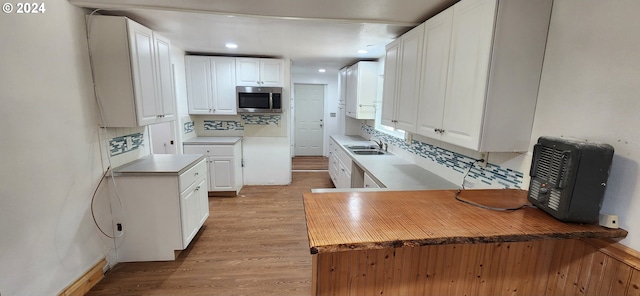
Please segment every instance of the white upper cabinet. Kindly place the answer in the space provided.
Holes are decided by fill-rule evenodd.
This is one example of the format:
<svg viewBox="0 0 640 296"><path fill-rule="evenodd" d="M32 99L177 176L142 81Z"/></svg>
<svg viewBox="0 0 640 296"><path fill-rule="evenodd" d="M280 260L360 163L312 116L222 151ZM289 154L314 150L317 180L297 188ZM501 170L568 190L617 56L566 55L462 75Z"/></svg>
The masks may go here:
<svg viewBox="0 0 640 296"><path fill-rule="evenodd" d="M241 58L236 58L236 82L238 86L253 86L282 87L284 79L284 61L280 59Z"/></svg>
<svg viewBox="0 0 640 296"><path fill-rule="evenodd" d="M123 17L93 15L86 18L90 22L89 45L91 56L91 64L94 75L95 86L101 110L102 125L108 127L127 127L140 126L174 120L175 116L175 102L173 80L170 57L170 42L142 25Z"/></svg>
<svg viewBox="0 0 640 296"><path fill-rule="evenodd" d="M347 67L345 67L339 70L339 78L338 82L339 88L339 98L338 105L345 105L346 101L347 89Z"/></svg>
<svg viewBox="0 0 640 296"><path fill-rule="evenodd" d="M377 62L371 62L365 61L363 62L359 62L347 68L346 115L356 119L375 119L375 104L377 88Z"/></svg>
<svg viewBox="0 0 640 296"><path fill-rule="evenodd" d="M418 99L418 95L420 88L420 82L423 51L424 23L408 32L387 46L387 52L385 61L389 66L385 65L385 76L383 92L382 123L402 130L415 133L416 129Z"/></svg>
<svg viewBox="0 0 640 296"><path fill-rule="evenodd" d="M186 55L185 60L186 67L187 87L189 114L204 114L227 115L233 115L237 114L236 86L235 63L236 59L232 57L187 56Z"/></svg>
<svg viewBox="0 0 640 296"><path fill-rule="evenodd" d="M157 107L157 113L162 115L161 120L166 121L175 120L176 114L176 105L174 86L173 72L171 60L171 44L168 39L154 32L154 37L156 57L156 62L159 104Z"/></svg>
<svg viewBox="0 0 640 296"><path fill-rule="evenodd" d="M383 95L381 115L381 123L386 126L395 127L395 107L397 94L398 74L400 63L401 37L386 45L383 87Z"/></svg>
<svg viewBox="0 0 640 296"><path fill-rule="evenodd" d="M424 54L417 129L417 133L476 151L508 152L513 151L527 151L531 132L552 4L551 0L534 1L518 0L463 0L425 22Z"/></svg>
<svg viewBox="0 0 640 296"><path fill-rule="evenodd" d="M422 84L422 90L419 97L419 103L417 123L417 133L428 137L437 138L441 137L439 131L442 125L448 68L450 42L453 17L453 9L448 9L426 21L425 26L424 51L423 61Z"/></svg>

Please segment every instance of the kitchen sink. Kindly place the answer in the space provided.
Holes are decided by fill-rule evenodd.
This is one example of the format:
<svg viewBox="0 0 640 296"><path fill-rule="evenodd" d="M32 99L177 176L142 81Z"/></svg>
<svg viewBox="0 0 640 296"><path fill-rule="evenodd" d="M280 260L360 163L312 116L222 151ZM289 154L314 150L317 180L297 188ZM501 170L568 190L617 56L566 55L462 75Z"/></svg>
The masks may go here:
<svg viewBox="0 0 640 296"><path fill-rule="evenodd" d="M377 149L380 148L376 145L354 145L352 146L348 145L344 147L348 147L346 148L353 150L372 149Z"/></svg>
<svg viewBox="0 0 640 296"><path fill-rule="evenodd" d="M382 155L387 154L385 151L377 150L353 150L352 152L357 155ZM374 147L373 149L375 149Z"/></svg>

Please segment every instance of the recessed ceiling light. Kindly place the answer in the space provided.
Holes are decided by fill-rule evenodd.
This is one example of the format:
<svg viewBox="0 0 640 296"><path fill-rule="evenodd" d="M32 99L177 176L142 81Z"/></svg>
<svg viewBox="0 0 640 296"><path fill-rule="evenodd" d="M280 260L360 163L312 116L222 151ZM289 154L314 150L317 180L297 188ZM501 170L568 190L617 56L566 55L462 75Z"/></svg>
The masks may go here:
<svg viewBox="0 0 640 296"><path fill-rule="evenodd" d="M318 70L318 72L323 73L327 72L326 71L326 69L322 69L322 68Z"/></svg>
<svg viewBox="0 0 640 296"><path fill-rule="evenodd" d="M226 43L225 46L227 48L233 49L238 48L238 45L233 43Z"/></svg>
<svg viewBox="0 0 640 296"><path fill-rule="evenodd" d="M366 50L361 49L357 51L359 54L365 54L369 52Z"/></svg>

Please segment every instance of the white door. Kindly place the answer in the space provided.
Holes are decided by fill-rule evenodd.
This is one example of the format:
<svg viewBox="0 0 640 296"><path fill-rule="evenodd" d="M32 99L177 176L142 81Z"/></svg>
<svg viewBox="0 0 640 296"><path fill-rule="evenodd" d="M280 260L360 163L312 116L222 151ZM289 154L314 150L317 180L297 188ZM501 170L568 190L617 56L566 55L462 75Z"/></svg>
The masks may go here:
<svg viewBox="0 0 640 296"><path fill-rule="evenodd" d="M302 84L294 84L295 116L295 143L294 154L297 156L319 156L323 155L324 97L324 85Z"/></svg>
<svg viewBox="0 0 640 296"><path fill-rule="evenodd" d="M149 129L151 141L151 150L153 154L176 154L177 150L175 136L174 122L166 122L150 125L149 124Z"/></svg>

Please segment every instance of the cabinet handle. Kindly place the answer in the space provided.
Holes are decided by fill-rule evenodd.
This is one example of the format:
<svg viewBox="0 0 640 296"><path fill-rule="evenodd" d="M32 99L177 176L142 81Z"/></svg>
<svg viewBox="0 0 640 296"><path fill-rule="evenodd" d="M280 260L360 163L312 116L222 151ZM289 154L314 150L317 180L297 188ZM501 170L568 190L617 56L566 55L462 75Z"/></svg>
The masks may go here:
<svg viewBox="0 0 640 296"><path fill-rule="evenodd" d="M200 187L201 186L197 186L195 189L195 191L199 191Z"/></svg>
<svg viewBox="0 0 640 296"><path fill-rule="evenodd" d="M195 176L198 176L200 174L197 172L196 171Z"/></svg>
<svg viewBox="0 0 640 296"><path fill-rule="evenodd" d="M211 109L209 109L209 112L213 112L213 110Z"/></svg>

